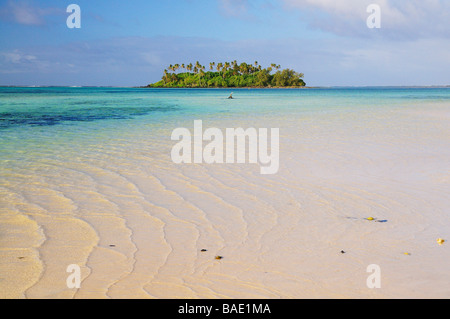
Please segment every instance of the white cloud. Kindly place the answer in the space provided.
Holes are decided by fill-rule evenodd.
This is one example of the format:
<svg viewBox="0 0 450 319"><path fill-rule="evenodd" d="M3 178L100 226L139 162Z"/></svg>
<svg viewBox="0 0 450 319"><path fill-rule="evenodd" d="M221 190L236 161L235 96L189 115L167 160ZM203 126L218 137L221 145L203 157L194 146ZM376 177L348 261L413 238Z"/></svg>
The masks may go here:
<svg viewBox="0 0 450 319"><path fill-rule="evenodd" d="M387 41L380 39L351 38L303 39L250 39L235 41L224 41L206 38L164 37L125 37L104 40L86 41L56 46L45 46L22 48L18 50L3 50L0 54L0 84L7 85L131 85L142 85L158 81L169 64L195 62L196 60L205 65L212 61L223 62L232 60L251 62L257 60L263 67L273 63L304 73L307 84L312 86L347 85L450 85L450 73L443 71L450 63L450 42L439 39L419 39L415 41Z"/></svg>
<svg viewBox="0 0 450 319"><path fill-rule="evenodd" d="M354 35L365 36L376 33L370 31L366 26L366 21L369 15L366 11L367 7L371 4L380 4L381 10L382 28L379 33L383 36L393 38L405 38L409 39L425 37L446 37L450 36L450 1L446 0L329 0L282 0L288 8L295 8L308 13L314 12L314 14L305 15L309 20L310 25L315 28L341 35Z"/></svg>
<svg viewBox="0 0 450 319"><path fill-rule="evenodd" d="M36 54L25 53L22 51L17 49L8 51L0 52L0 73L6 74L17 73L25 73L31 70L35 70L42 71L50 65L49 63L41 60L37 58Z"/></svg>
<svg viewBox="0 0 450 319"><path fill-rule="evenodd" d="M237 16L242 16L246 14L248 9L248 4L249 6L248 0L220 0L220 4L222 11L225 15L239 17Z"/></svg>
<svg viewBox="0 0 450 319"><path fill-rule="evenodd" d="M14 1L10 0L7 4L0 8L0 16L2 19L12 21L16 23L24 25L37 26L46 25L46 17L57 14L62 14L64 10L57 8L41 8L33 5L28 1Z"/></svg>
<svg viewBox="0 0 450 319"><path fill-rule="evenodd" d="M36 56L27 54L24 54L18 50L14 50L14 51L0 53L1 57L2 55L6 61L14 64L18 64L26 62L33 62L37 60Z"/></svg>

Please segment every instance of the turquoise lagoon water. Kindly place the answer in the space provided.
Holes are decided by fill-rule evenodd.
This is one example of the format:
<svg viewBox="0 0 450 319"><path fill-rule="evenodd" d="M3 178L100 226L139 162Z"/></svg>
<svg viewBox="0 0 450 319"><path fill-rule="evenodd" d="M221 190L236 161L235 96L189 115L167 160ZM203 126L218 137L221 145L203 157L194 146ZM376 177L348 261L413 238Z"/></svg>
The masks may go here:
<svg viewBox="0 0 450 319"><path fill-rule="evenodd" d="M332 88L310 89L155 89L129 88L75 88L57 87L25 88L3 87L0 91L0 169L7 163L18 160L24 160L51 150L60 154L87 143L99 145L118 138L125 139L131 143L144 133L146 138L160 134L170 140L170 131L181 125L187 125L197 119L219 121L223 119L247 122L250 127L254 117L292 118L301 114L310 115L333 112L350 113L356 110L371 110L409 108L419 105L437 104L442 105L450 102L450 88ZM232 91L234 94L235 100L226 99Z"/></svg>
<svg viewBox="0 0 450 319"><path fill-rule="evenodd" d="M177 117L213 115L230 114L250 114L260 112L278 114L283 111L294 112L298 110L318 111L336 108L347 109L362 107L393 107L417 101L426 102L445 102L450 100L450 88L340 88L318 89L147 89L121 88L4 88L0 89L0 129L4 132L11 129L17 131L25 127L49 127L57 125L79 125L86 122L100 122L100 125L107 125L113 121L115 126L134 120L148 121L150 123L169 120ZM233 91L235 100L230 101L225 98Z"/></svg>
<svg viewBox="0 0 450 319"><path fill-rule="evenodd" d="M397 284L379 291L381 296L398 297L397 286L404 296L429 296L429 292L448 294L448 254L437 251L436 238L446 236L450 222L448 215L448 114L450 103L450 88L333 88L311 89L183 89L104 88L0 88L0 278L0 297L73 297L75 293L65 286L67 265L76 263L92 269L77 297L142 297L145 290L153 297L310 297L339 296L374 297L364 286L366 271L356 266L383 261L386 281ZM178 127L192 128L193 120L204 120L204 126L227 127L280 127L281 174L263 178L256 167L216 166L176 166L170 161L171 131ZM350 262L336 270L327 258L346 248L352 249ZM398 265L399 254L407 249L417 256L423 252L421 262ZM205 247L213 253L225 256L223 267L207 254L200 256L196 252ZM369 215L389 220L387 224L373 225L361 221ZM368 250L365 243L378 243ZM347 276L341 276L340 269L346 269ZM226 99L232 91L235 100Z"/></svg>

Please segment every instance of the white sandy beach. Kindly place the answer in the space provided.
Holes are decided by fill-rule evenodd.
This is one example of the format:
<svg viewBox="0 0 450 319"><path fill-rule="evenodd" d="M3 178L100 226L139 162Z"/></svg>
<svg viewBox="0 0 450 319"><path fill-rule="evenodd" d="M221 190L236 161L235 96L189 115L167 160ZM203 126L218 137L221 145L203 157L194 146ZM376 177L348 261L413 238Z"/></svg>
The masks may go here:
<svg viewBox="0 0 450 319"><path fill-rule="evenodd" d="M435 103L387 110L363 109L353 112L344 111L286 114L277 118L256 115L250 119L204 119L204 127L280 127L280 169L277 175L260 175L259 165L176 165L170 161L170 133L175 127L162 127L150 136L143 127L139 138L131 144L126 136L112 136L99 149L95 141L85 143L82 150L75 145L49 145L53 160L43 160L14 171L0 190L2 212L0 219L0 298L450 298L450 114L448 105ZM81 265L82 281L80 289L68 289L66 267L71 264ZM367 268L371 263L381 267L381 289L369 289L366 284ZM193 122L187 120L177 124L191 129ZM437 245L437 238L448 239L444 245ZM368 221L369 216L386 222ZM59 154L58 149L65 149L66 155Z"/></svg>

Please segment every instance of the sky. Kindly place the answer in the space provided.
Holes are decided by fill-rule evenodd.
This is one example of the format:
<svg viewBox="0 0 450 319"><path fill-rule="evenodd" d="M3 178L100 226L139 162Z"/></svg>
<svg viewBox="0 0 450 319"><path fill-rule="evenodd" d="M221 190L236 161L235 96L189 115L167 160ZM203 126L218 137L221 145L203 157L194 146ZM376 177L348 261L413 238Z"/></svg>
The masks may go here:
<svg viewBox="0 0 450 319"><path fill-rule="evenodd" d="M0 85L122 86L142 86L160 80L163 72L170 64L194 63L198 61L207 66L212 62L234 61L252 63L257 60L264 68L273 63L304 73L307 86L397 86L420 85L450 85L450 0L168 0L69 0L0 0ZM71 4L77 4L81 10L81 28L68 28L66 21L70 14L66 8ZM366 21L373 12L366 10L373 3L380 7L381 28L369 28Z"/></svg>

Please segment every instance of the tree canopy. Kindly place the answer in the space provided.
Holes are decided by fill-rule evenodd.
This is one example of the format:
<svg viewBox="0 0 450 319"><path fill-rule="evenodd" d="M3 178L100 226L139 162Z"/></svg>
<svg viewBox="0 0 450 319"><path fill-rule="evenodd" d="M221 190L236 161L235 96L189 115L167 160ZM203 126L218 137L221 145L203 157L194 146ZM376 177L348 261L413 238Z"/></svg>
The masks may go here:
<svg viewBox="0 0 450 319"><path fill-rule="evenodd" d="M256 88L269 87L303 87L307 84L303 81L304 74L290 69L280 70L280 65L272 63L270 67L264 68L256 61L252 64L243 62L239 64L235 61L231 62L213 62L209 63L209 71L205 71L206 67L202 65L198 61L194 64L177 64L171 65L165 70L162 79L158 82L148 85L148 87L187 88L211 88L234 87L252 87Z"/></svg>

